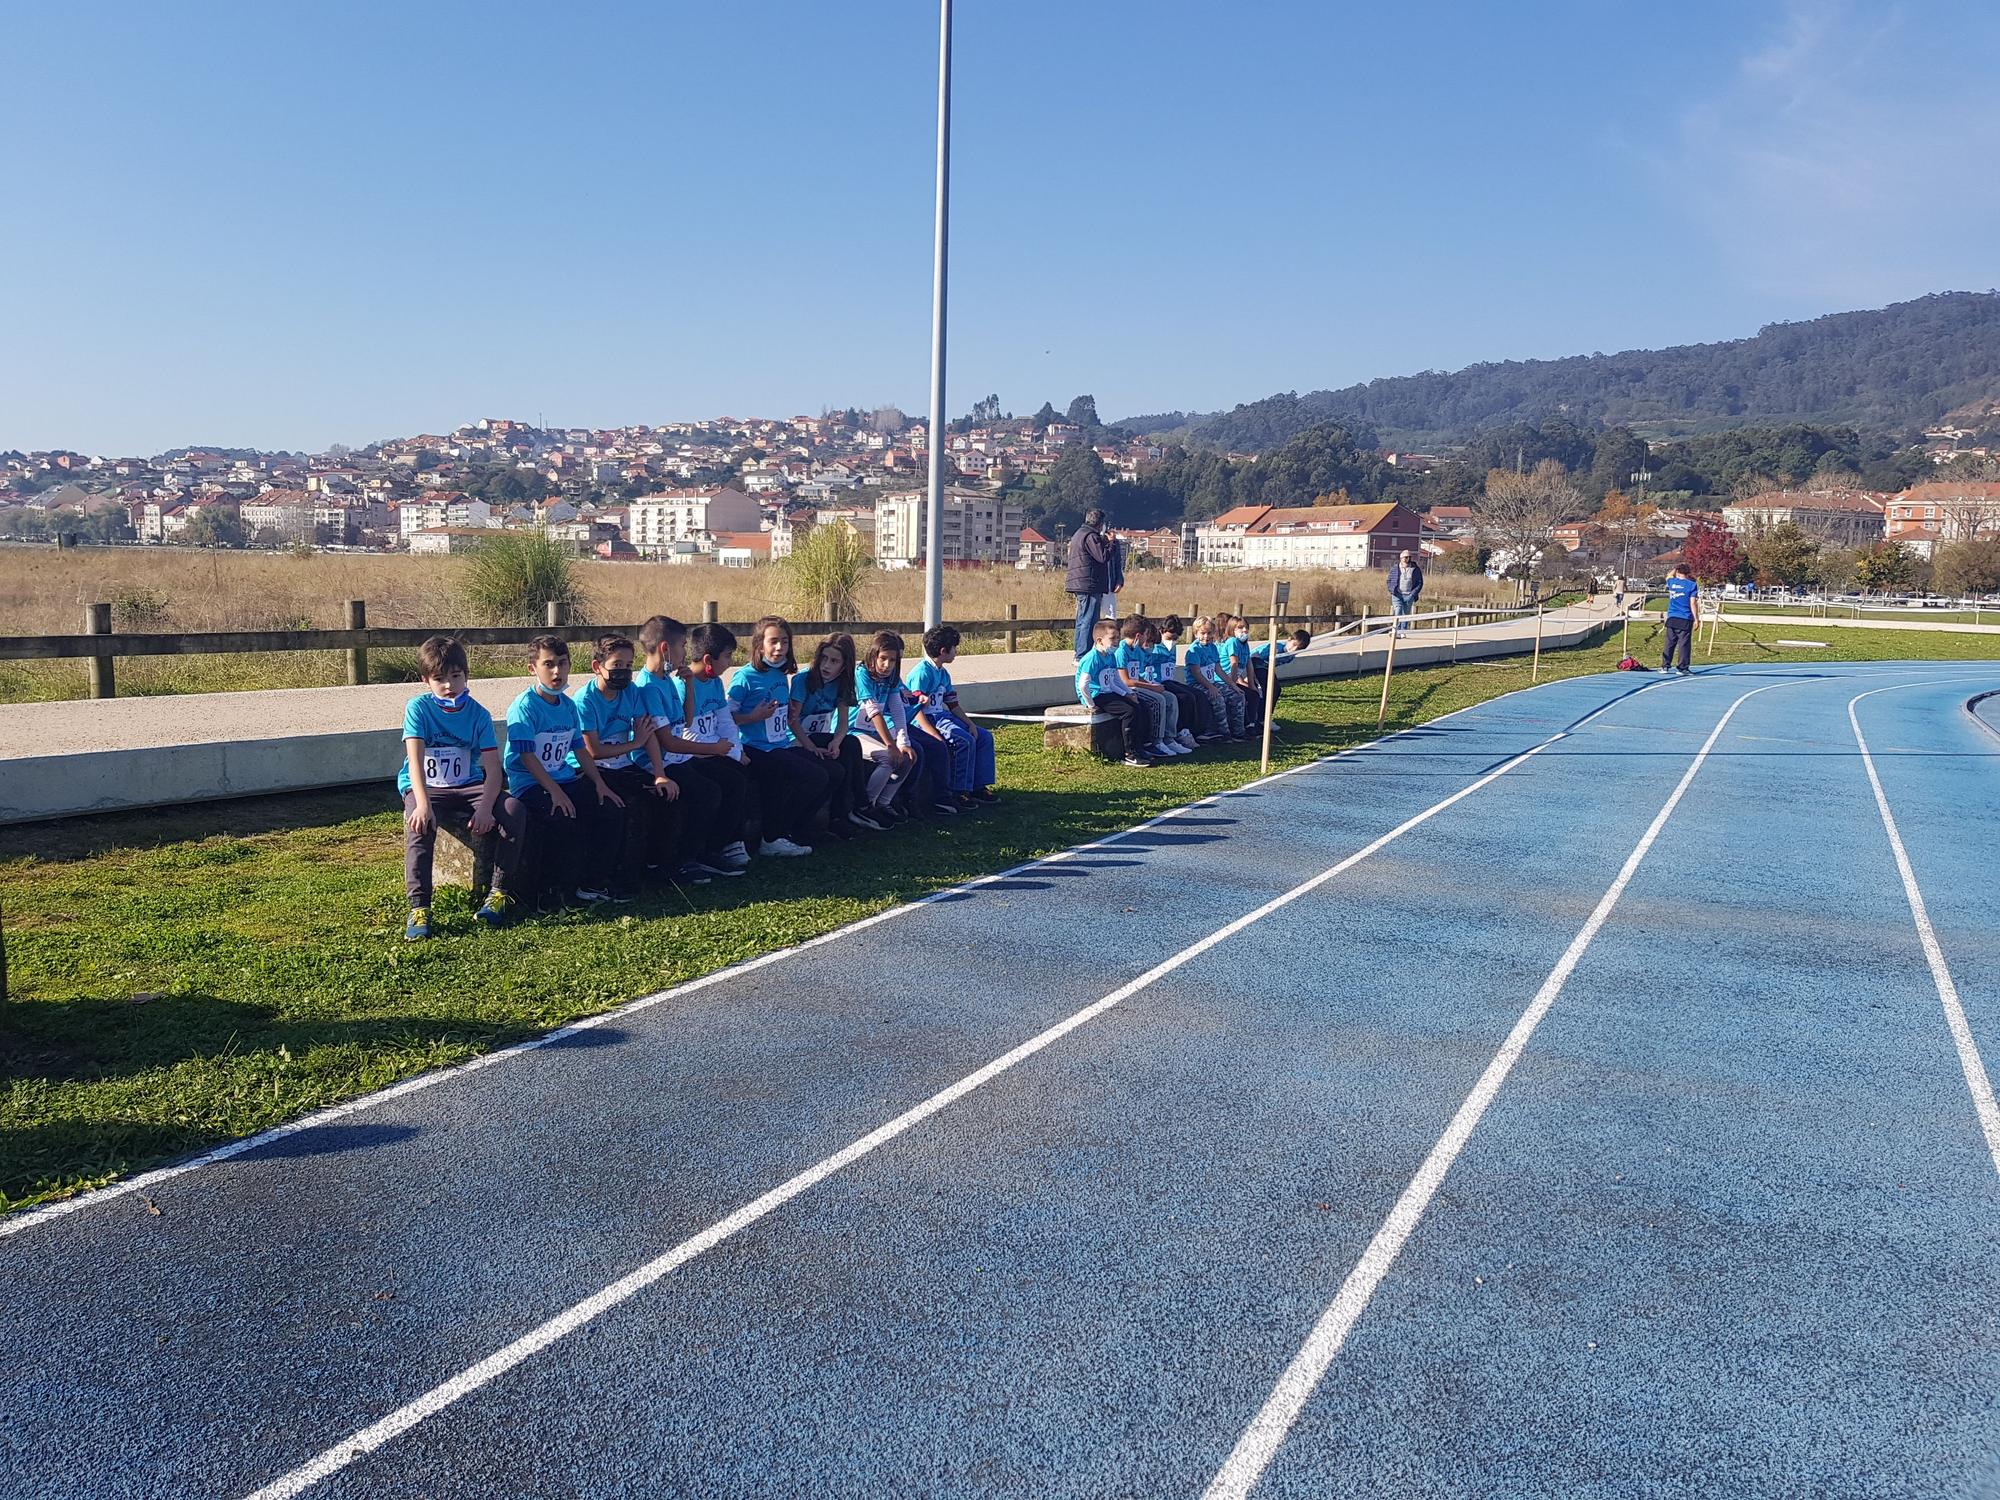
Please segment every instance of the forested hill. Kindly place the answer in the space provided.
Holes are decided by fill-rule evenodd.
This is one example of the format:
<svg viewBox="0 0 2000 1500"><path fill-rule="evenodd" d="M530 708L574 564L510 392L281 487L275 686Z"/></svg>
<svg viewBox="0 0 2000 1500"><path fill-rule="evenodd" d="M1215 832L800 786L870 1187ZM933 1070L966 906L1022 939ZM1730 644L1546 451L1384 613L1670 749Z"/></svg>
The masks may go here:
<svg viewBox="0 0 2000 1500"><path fill-rule="evenodd" d="M1317 422L1336 421L1354 430L1371 430L1387 445L1416 448L1469 438L1484 429L1560 416L1579 426L1615 423L1657 436L1796 420L1889 430L1930 424L1967 402L2000 396L2000 293L1942 293L1878 310L1833 314L1803 322L1768 325L1752 339L1551 360L1478 364L1456 372L1384 378L1339 390L1277 395L1210 416L1188 416L1173 425L1198 444L1244 452L1272 448ZM1140 418L1121 424L1143 431L1156 419Z"/></svg>

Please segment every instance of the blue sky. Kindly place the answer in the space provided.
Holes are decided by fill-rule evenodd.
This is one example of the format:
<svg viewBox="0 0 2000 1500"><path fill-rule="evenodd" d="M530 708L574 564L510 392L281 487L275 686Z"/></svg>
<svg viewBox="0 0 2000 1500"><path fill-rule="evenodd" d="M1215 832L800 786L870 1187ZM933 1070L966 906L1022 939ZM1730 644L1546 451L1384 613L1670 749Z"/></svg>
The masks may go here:
<svg viewBox="0 0 2000 1500"><path fill-rule="evenodd" d="M759 4L251 3L1 3L0 446L142 453L183 442L321 449L505 415L596 425L927 400L936 7L923 1ZM1401 3L959 0L955 111L952 411L992 391L1013 411L1091 391L1105 416L1202 408L1421 369L1742 336L1764 323L2000 282L2000 199L1982 179L2000 153L2000 96L1990 87L2000 9L1983 3Z"/></svg>

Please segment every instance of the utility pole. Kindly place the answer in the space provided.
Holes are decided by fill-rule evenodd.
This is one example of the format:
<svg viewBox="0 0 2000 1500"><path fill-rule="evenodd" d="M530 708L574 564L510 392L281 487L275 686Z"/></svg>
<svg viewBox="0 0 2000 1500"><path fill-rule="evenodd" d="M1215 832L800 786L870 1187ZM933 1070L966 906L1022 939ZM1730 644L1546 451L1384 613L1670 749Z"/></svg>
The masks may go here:
<svg viewBox="0 0 2000 1500"><path fill-rule="evenodd" d="M940 0L940 43L938 87L931 396L928 435L928 477L925 534L926 569L924 615L926 630L942 624L942 509L944 501L947 288L952 0Z"/></svg>

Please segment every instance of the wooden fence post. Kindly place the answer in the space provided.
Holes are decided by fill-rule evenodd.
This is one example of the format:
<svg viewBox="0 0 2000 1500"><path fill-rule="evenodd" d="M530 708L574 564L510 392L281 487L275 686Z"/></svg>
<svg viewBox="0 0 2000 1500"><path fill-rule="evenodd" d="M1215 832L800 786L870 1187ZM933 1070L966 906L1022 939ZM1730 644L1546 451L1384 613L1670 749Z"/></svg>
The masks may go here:
<svg viewBox="0 0 2000 1500"><path fill-rule="evenodd" d="M357 645L350 647L347 653L347 681L350 686L365 685L368 680L368 653L365 646ZM348 600L345 606L345 625L347 629L358 631L366 628L366 609L364 600Z"/></svg>
<svg viewBox="0 0 2000 1500"><path fill-rule="evenodd" d="M561 600L548 600L545 607L545 625L551 631L560 630L567 622L566 617L567 613L566 606Z"/></svg>
<svg viewBox="0 0 2000 1500"><path fill-rule="evenodd" d="M91 657L89 670L90 696L95 699L110 699L115 697L115 675L114 658L107 654ZM93 635L109 635L112 628L112 606L108 603L92 603L87 605L84 632Z"/></svg>
<svg viewBox="0 0 2000 1500"><path fill-rule="evenodd" d="M1531 672L1531 682L1538 682L1539 660L1541 652L1544 614L1542 605L1538 603L1536 607L1536 631L1533 664Z"/></svg>
<svg viewBox="0 0 2000 1500"><path fill-rule="evenodd" d="M703 623L716 623L719 617L718 612L718 601L712 600L707 600L703 602L701 619Z"/></svg>
<svg viewBox="0 0 2000 1500"><path fill-rule="evenodd" d="M1454 606L1452 612L1452 618L1451 662L1454 666L1457 663L1462 607Z"/></svg>
<svg viewBox="0 0 2000 1500"><path fill-rule="evenodd" d="M1389 644L1386 656L1378 714L1377 727L1379 733L1384 724L1393 668L1393 663L1399 631L1393 628L1389 634Z"/></svg>
<svg viewBox="0 0 2000 1500"><path fill-rule="evenodd" d="M1264 707L1261 740L1260 774L1268 774L1278 665L1278 617L1282 584L1274 580L1272 589Z"/></svg>
<svg viewBox="0 0 2000 1500"><path fill-rule="evenodd" d="M1011 654L1018 651L1018 633L1011 625L1006 633L1006 651ZM1009 603L1007 607L1007 617L1010 622L1019 618L1019 603Z"/></svg>

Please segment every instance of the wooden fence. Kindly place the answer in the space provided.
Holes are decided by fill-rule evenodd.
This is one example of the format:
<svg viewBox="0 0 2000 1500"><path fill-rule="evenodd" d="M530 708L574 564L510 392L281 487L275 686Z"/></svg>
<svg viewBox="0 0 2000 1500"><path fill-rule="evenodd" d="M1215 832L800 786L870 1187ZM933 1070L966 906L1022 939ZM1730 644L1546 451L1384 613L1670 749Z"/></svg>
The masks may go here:
<svg viewBox="0 0 2000 1500"><path fill-rule="evenodd" d="M271 631L114 633L111 604L87 604L82 634L0 637L0 660L86 659L90 664L90 697L115 698L116 658L127 657L331 650L347 652L347 684L360 685L368 681L367 653L371 649L414 648L433 635L448 633L467 646L524 646L541 633L558 633L571 640L589 640L605 634L637 635L637 625L571 623L560 605L550 604L545 624L451 628L368 627L365 600L346 601L344 629ZM1007 618L951 622L966 636L1000 639L1008 652L1018 651L1021 632L1073 632L1074 617L1020 618L1017 605L1009 605ZM800 640L843 630L858 637L885 629L917 638L925 628L920 621L835 622L790 621ZM1278 624L1313 628L1323 621L1337 625L1358 617L1289 612L1278 615ZM1461 609L1459 622L1468 626L1516 616L1523 611L1511 608ZM1270 626L1273 616L1246 614L1240 600L1234 612L1256 628ZM716 623L717 602L704 603L701 622ZM747 633L751 622L722 622L739 635ZM1191 604L1182 616L1191 621L1200 612ZM1137 602L1130 612L1147 613L1145 602Z"/></svg>

